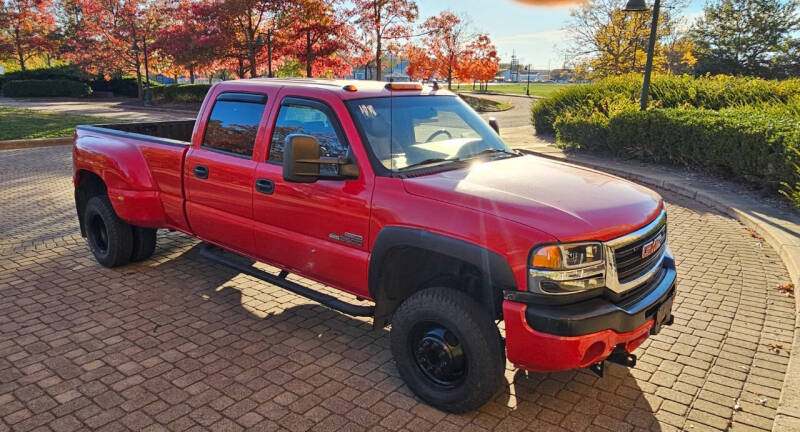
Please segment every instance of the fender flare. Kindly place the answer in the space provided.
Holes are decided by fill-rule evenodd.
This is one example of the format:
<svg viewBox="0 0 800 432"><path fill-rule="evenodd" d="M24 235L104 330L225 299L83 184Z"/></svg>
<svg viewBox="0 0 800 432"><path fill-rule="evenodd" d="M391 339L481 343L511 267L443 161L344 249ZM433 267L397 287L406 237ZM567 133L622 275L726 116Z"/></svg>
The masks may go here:
<svg viewBox="0 0 800 432"><path fill-rule="evenodd" d="M475 266L481 273L482 299L487 307L492 311L501 309L503 290L517 290L516 281L508 261L501 255L477 244L422 229L403 227L386 227L379 232L373 245L368 272L368 283L370 295L376 301L375 326L380 327L382 323L393 311L396 305L387 300L380 287L380 283L383 266L391 251L396 248L411 247L428 251L459 260Z"/></svg>

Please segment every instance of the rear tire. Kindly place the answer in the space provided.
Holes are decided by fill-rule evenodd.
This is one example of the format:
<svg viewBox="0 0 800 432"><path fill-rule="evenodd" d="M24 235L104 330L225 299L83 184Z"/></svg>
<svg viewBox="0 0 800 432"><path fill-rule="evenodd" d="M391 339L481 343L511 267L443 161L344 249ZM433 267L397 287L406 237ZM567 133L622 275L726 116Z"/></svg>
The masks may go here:
<svg viewBox="0 0 800 432"><path fill-rule="evenodd" d="M492 398L504 381L505 360L503 344L498 329L488 312L475 301L462 292L449 288L429 288L415 293L403 302L392 317L391 344L392 352L401 376L415 394L436 408L453 413L461 413L474 410L482 406Z"/></svg>
<svg viewBox="0 0 800 432"><path fill-rule="evenodd" d="M87 203L84 218L84 226L86 227L87 241L98 263L106 267L116 267L128 263L133 250L133 239L131 226L119 218L116 214L107 196L94 196Z"/></svg>
<svg viewBox="0 0 800 432"><path fill-rule="evenodd" d="M151 257L155 251L157 240L157 230L150 228L144 228L136 226L132 226L132 251L130 259L131 262L136 262L143 261Z"/></svg>

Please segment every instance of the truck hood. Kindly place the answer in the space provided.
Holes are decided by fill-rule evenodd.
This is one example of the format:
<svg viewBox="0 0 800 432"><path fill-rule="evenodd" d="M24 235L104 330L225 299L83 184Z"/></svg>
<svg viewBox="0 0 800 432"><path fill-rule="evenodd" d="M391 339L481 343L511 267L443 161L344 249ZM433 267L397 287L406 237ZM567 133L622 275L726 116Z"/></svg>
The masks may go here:
<svg viewBox="0 0 800 432"><path fill-rule="evenodd" d="M469 208L526 225L549 234L561 241L608 240L633 231L649 222L659 214L663 205L661 197L653 191L620 178L597 171L539 157L528 155L478 163L471 167L404 179L404 187L408 193Z"/></svg>

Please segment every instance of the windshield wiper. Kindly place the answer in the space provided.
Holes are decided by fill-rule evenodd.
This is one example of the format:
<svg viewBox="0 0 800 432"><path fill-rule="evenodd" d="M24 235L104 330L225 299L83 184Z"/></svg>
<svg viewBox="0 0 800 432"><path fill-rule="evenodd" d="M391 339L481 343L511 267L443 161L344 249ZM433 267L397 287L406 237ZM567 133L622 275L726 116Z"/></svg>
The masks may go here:
<svg viewBox="0 0 800 432"><path fill-rule="evenodd" d="M457 162L461 159L453 158L430 158L419 162L414 163L398 169L398 171L406 170L424 165L426 165L443 162Z"/></svg>
<svg viewBox="0 0 800 432"><path fill-rule="evenodd" d="M477 157L489 154L499 153L511 155L518 155L517 151L509 151L504 149L494 148L488 148L476 153L468 155L462 159L476 158Z"/></svg>

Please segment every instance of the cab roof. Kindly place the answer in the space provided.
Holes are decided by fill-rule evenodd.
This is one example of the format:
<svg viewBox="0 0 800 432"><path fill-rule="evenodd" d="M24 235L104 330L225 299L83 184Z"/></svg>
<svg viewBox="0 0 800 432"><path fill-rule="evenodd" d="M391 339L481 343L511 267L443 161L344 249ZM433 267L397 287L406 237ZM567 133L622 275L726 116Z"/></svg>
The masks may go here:
<svg viewBox="0 0 800 432"><path fill-rule="evenodd" d="M388 86L392 83L382 81L364 80L345 80L310 78L254 78L225 81L221 84L235 88L240 86L244 88L263 87L282 87L315 88L332 92L336 94L343 100L373 97L404 96L420 95L455 96L453 93L441 87L436 91L431 84L424 84L421 90L415 89L390 90ZM344 88L349 86L355 87L355 91ZM414 84L397 82L394 84Z"/></svg>

